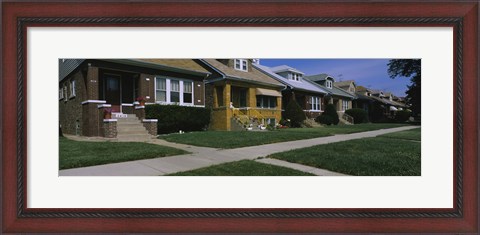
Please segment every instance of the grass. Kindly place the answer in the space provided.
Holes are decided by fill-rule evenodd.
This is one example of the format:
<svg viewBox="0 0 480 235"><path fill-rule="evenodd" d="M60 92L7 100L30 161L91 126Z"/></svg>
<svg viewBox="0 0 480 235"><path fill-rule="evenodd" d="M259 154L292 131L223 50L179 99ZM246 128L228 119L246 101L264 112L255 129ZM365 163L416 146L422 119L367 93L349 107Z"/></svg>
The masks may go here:
<svg viewBox="0 0 480 235"><path fill-rule="evenodd" d="M374 137L334 143L295 150L270 155L269 157L287 161L329 170L350 175L363 176L421 176L421 143L407 140L381 137Z"/></svg>
<svg viewBox="0 0 480 235"><path fill-rule="evenodd" d="M388 138L401 139L408 140L421 141L421 128L417 128L415 129L414 129L403 131L386 134L379 136L380 137Z"/></svg>
<svg viewBox="0 0 480 235"><path fill-rule="evenodd" d="M358 124L356 125L345 125L331 126L316 128L294 128L282 129L271 131L258 132L244 131L216 131L194 132L182 134L171 134L159 137L168 141L198 146L229 149L234 148L259 145L304 139L308 139L333 135L338 134L345 134L397 127L404 126L406 124Z"/></svg>
<svg viewBox="0 0 480 235"><path fill-rule="evenodd" d="M241 160L241 161L226 163L184 172L180 172L169 175L172 176L312 176L312 174L299 171L283 167L276 166L257 162L250 160Z"/></svg>
<svg viewBox="0 0 480 235"><path fill-rule="evenodd" d="M132 142L91 142L75 141L62 137L61 136L59 145L60 151L60 169L66 169L113 163L144 159L162 157L187 153L188 152L178 149L152 144Z"/></svg>

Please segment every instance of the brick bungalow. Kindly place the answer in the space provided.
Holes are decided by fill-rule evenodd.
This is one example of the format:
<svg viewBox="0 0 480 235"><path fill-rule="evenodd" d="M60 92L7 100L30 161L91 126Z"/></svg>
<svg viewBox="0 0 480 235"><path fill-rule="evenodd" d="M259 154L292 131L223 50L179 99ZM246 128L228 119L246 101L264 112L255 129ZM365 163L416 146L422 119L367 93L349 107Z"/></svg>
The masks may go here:
<svg viewBox="0 0 480 235"><path fill-rule="evenodd" d="M128 135L142 134L142 125L146 135L157 135L156 120L145 120L144 105L136 99L141 98L148 104L158 103L163 104L173 104L205 107L205 99L204 81L211 73L193 60L181 59L59 59L59 122L63 133L75 135L111 137L113 138ZM105 119L104 113L107 109L112 111L112 118ZM134 127L136 122L141 127ZM117 126L122 124L126 127Z"/></svg>
<svg viewBox="0 0 480 235"><path fill-rule="evenodd" d="M272 78L264 74L252 65L252 59L202 59L201 62L212 74L206 80L206 106L212 108L212 112L210 129L215 130L242 130L252 128L265 127L270 124L273 125L279 122L281 118L282 95L280 91L284 88L284 85Z"/></svg>
<svg viewBox="0 0 480 235"><path fill-rule="evenodd" d="M355 95L341 89L334 84L336 80L332 76L325 74L320 74L316 75L306 76L305 78L313 82L318 85L329 93L325 100L326 100L326 104L333 104L341 120L350 124L353 120L352 118L345 114L345 111L352 108L352 101L356 98Z"/></svg>
<svg viewBox="0 0 480 235"><path fill-rule="evenodd" d="M324 109L325 96L329 93L322 88L316 85L312 82L303 78L304 73L296 69L286 65L278 66L272 68L254 63L253 66L278 81L285 85L285 89L282 90L282 102L283 106L282 108L284 111L286 106L291 100L295 100L302 108L308 118L315 118L323 113Z"/></svg>

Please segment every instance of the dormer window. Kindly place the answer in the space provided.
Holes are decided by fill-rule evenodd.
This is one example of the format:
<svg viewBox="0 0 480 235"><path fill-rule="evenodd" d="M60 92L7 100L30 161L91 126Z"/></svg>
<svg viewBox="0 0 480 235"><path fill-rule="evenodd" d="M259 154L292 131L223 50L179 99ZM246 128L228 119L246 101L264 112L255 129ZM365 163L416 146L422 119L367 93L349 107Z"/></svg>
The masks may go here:
<svg viewBox="0 0 480 235"><path fill-rule="evenodd" d="M246 59L235 59L235 62L234 67L236 70L247 71L248 71L248 63Z"/></svg>
<svg viewBox="0 0 480 235"><path fill-rule="evenodd" d="M326 87L331 89L333 85L333 82L329 80L327 80L326 83Z"/></svg>
<svg viewBox="0 0 480 235"><path fill-rule="evenodd" d="M301 74L293 73L291 75L292 80L295 81L300 81L301 77Z"/></svg>

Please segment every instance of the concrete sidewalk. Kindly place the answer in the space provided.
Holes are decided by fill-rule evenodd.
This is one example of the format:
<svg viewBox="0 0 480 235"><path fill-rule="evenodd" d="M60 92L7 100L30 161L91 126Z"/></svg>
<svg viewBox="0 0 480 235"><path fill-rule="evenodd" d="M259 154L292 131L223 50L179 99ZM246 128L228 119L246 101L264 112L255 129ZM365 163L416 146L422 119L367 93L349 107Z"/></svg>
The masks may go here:
<svg viewBox="0 0 480 235"><path fill-rule="evenodd" d="M199 147L168 142L163 140L152 140L147 142L150 143L168 146L183 149L192 153L183 155L118 163L79 168L58 171L60 176L151 176L164 175L179 172L192 170L219 164L247 159L253 160L258 158L267 156L275 153L318 145L344 141L363 138L373 137L384 134L412 129L419 128L419 126L407 126L402 127L363 132L351 134L339 135L302 140L293 141L231 149L222 150L211 148ZM314 172L313 169L305 168L305 172L312 171L310 173L322 175L322 172ZM298 168L299 163L294 166L290 164L290 168ZM279 160L274 162L278 164L284 164ZM289 167L288 163L283 166ZM328 173L332 175L339 173Z"/></svg>

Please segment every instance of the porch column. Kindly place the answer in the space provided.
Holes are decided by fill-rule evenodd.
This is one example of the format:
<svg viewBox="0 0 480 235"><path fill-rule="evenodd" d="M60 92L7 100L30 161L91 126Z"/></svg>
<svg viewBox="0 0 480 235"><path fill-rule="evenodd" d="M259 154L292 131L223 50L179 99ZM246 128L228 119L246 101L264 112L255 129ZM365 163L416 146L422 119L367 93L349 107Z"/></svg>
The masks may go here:
<svg viewBox="0 0 480 235"><path fill-rule="evenodd" d="M145 98L146 100L146 102L154 102L154 94L155 86L154 88L155 83L154 80L154 76L149 74L142 74L140 75L139 86L139 92L138 96L141 96Z"/></svg>
<svg viewBox="0 0 480 235"><path fill-rule="evenodd" d="M248 88L247 95L247 107L254 108L256 107L256 92L255 88L251 87L252 88Z"/></svg>
<svg viewBox="0 0 480 235"><path fill-rule="evenodd" d="M213 108L217 108L219 107L218 100L217 90L216 86L212 85L210 85L214 88L212 90L213 96Z"/></svg>
<svg viewBox="0 0 480 235"><path fill-rule="evenodd" d="M231 126L232 110L230 109L231 91L231 85L229 82L225 82L224 88L223 91L223 96L225 107L226 107L225 112L225 120L226 130L231 130Z"/></svg>
<svg viewBox="0 0 480 235"><path fill-rule="evenodd" d="M276 106L277 111L275 115L276 123L279 123L281 119L282 114L281 116L282 102L282 97L276 97L277 103L277 108Z"/></svg>
<svg viewBox="0 0 480 235"><path fill-rule="evenodd" d="M98 100L102 99L99 95L99 75L98 68L96 67L92 67L88 64L87 73L86 83L87 91L87 99L84 100Z"/></svg>

